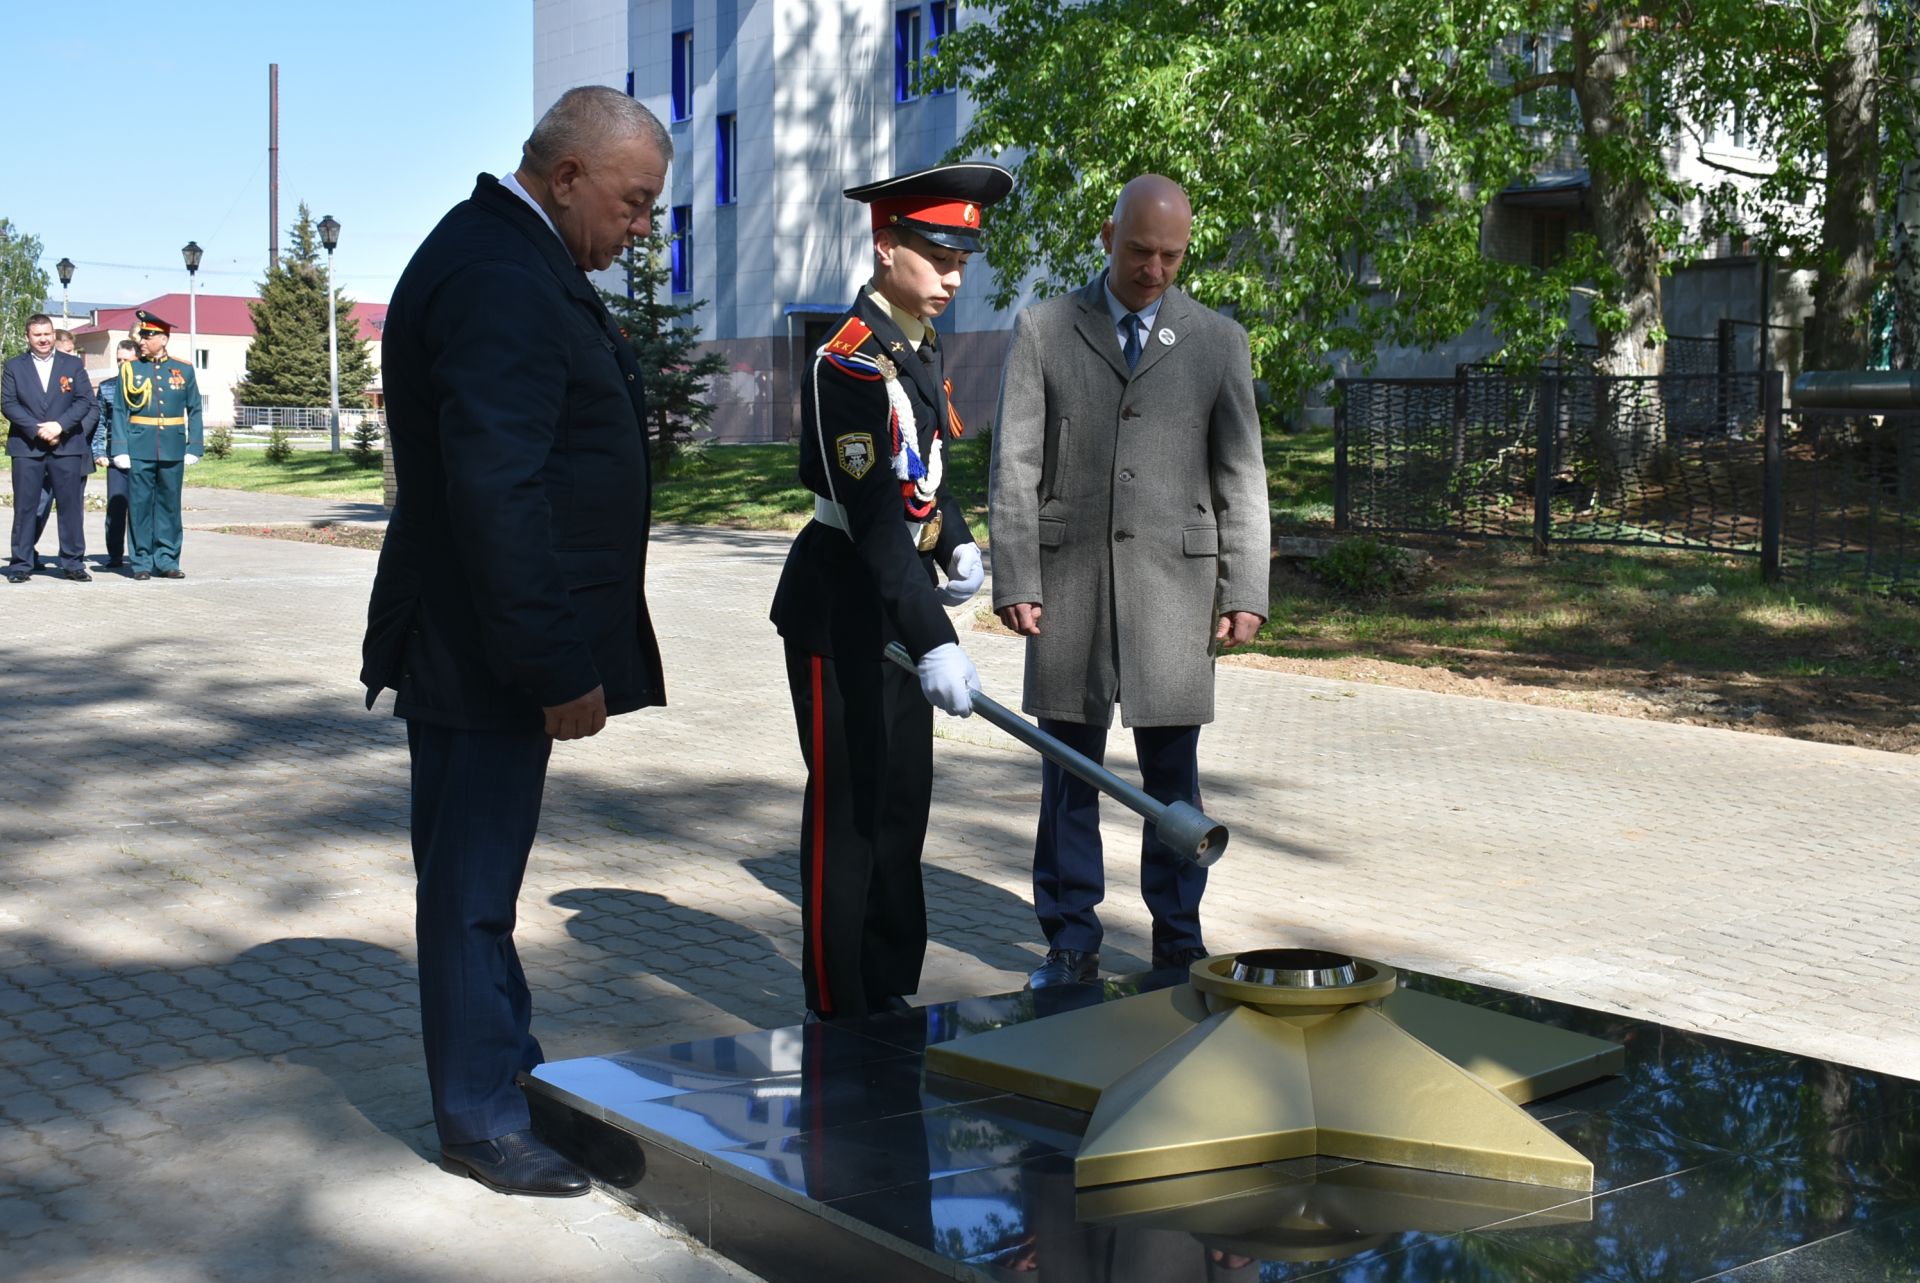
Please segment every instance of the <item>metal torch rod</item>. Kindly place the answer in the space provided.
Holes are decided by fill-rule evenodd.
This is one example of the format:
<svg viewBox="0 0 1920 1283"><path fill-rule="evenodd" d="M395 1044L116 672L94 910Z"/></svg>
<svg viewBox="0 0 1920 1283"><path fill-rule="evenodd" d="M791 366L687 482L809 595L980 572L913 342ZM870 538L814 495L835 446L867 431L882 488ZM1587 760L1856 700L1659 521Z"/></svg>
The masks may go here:
<svg viewBox="0 0 1920 1283"><path fill-rule="evenodd" d="M1113 798L1155 825L1159 837L1183 856L1202 866L1214 864L1225 850L1227 830L1184 802L1164 803L1132 785L977 689L969 691L973 711L1061 768ZM917 666L903 646L894 641L885 647L886 658L907 671L917 675Z"/></svg>

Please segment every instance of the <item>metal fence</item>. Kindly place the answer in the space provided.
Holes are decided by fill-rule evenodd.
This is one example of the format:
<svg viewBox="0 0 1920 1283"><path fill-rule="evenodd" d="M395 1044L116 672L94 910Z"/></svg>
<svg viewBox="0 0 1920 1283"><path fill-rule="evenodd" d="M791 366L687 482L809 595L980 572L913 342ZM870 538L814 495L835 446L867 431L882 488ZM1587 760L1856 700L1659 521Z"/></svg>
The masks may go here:
<svg viewBox="0 0 1920 1283"><path fill-rule="evenodd" d="M329 407L264 407L235 405L233 429L239 435L257 434L263 438L277 428L285 429L290 435L331 435L331 411ZM383 410L377 409L344 409L340 410L340 428L343 438L350 438L363 421L371 421L376 430L384 428Z"/></svg>
<svg viewBox="0 0 1920 1283"><path fill-rule="evenodd" d="M1842 577L1877 590L1920 591L1920 412L1875 413L1802 410L1783 415L1781 374L1673 374L1656 377L1610 377L1550 370L1523 375L1467 370L1450 380L1341 379L1335 423L1335 518L1337 529L1529 540L1543 554L1553 542L1703 549L1758 556L1768 576Z"/></svg>

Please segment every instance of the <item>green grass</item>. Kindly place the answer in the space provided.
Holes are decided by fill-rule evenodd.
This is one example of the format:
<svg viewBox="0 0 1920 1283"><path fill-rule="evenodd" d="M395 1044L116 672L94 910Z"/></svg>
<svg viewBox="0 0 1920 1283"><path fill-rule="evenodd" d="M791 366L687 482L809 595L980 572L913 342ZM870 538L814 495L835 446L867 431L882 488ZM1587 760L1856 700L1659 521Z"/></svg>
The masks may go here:
<svg viewBox="0 0 1920 1283"><path fill-rule="evenodd" d="M217 488L294 495L303 497L378 500L383 494L383 472L377 461L371 468L355 463L350 453L298 450L285 463L272 463L259 450L236 450L224 459L207 456L183 474L187 487Z"/></svg>

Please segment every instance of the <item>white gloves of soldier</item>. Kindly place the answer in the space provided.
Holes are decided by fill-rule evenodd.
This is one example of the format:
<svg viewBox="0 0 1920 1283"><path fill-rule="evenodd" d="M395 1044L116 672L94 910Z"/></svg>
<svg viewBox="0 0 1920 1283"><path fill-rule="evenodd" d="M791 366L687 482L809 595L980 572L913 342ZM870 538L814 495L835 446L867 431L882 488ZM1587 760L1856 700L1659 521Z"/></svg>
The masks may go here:
<svg viewBox="0 0 1920 1283"><path fill-rule="evenodd" d="M131 460L130 455L124 454L117 454L112 457L112 466L118 469L125 470L130 469Z"/></svg>
<svg viewBox="0 0 1920 1283"><path fill-rule="evenodd" d="M943 605L951 607L962 605L976 593L984 581L984 567L980 550L975 543L969 542L956 547L947 566L948 580L937 592Z"/></svg>
<svg viewBox="0 0 1920 1283"><path fill-rule="evenodd" d="M965 717L971 715L970 691L982 689L974 665L957 643L944 643L934 648L918 661L916 669L924 695L932 705L954 716Z"/></svg>
<svg viewBox="0 0 1920 1283"><path fill-rule="evenodd" d="M183 463L187 466L191 466L197 463L201 457L196 454L188 453L183 455Z"/></svg>

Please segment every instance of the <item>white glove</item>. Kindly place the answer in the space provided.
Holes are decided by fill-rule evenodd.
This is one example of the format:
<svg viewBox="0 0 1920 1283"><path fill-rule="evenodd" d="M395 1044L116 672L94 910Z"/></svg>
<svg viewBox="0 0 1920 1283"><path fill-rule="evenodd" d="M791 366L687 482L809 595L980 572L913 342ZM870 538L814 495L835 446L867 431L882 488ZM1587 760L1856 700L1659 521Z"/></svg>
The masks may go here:
<svg viewBox="0 0 1920 1283"><path fill-rule="evenodd" d="M112 457L112 466L122 470L126 470L130 469L131 460L129 455L125 454L119 454Z"/></svg>
<svg viewBox="0 0 1920 1283"><path fill-rule="evenodd" d="M187 453L183 455L183 463L187 466L191 466L197 463L201 456L191 453Z"/></svg>
<svg viewBox="0 0 1920 1283"><path fill-rule="evenodd" d="M947 583L937 591L942 604L949 607L962 605L976 593L984 581L984 564L977 544L969 542L956 547L949 561Z"/></svg>
<svg viewBox="0 0 1920 1283"><path fill-rule="evenodd" d="M970 716L972 711L969 692L981 688L974 665L957 643L943 643L930 651L917 662L916 669L924 695L932 705L952 715L962 717Z"/></svg>

